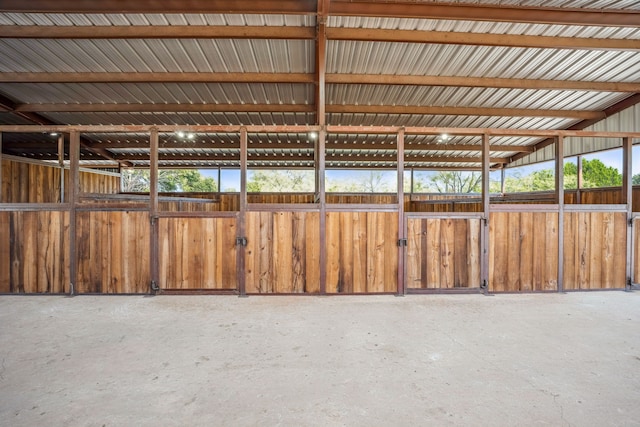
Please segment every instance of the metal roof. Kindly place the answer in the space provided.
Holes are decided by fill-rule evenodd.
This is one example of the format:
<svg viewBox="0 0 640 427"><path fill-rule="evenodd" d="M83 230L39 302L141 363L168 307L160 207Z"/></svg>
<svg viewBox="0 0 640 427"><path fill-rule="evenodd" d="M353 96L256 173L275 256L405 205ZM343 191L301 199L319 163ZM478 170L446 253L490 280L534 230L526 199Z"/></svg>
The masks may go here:
<svg viewBox="0 0 640 427"><path fill-rule="evenodd" d="M637 110L640 88L640 26L629 22L640 22L640 0L543 0L405 1L373 0L358 2L339 0L275 4L260 1L225 5L197 0L190 3L191 10L173 3L169 11L130 3L124 10L109 0L88 9L67 10L52 0L12 7L0 4L0 125L45 124L92 125L320 125L473 128L548 129L582 128L620 111L619 116L607 118L603 129L638 131ZM305 133L249 134L249 165L264 167L313 167L313 150ZM326 143L328 167L353 167L352 162L341 157L357 158L358 167L394 167L392 161L380 161L379 157L395 150L395 136L328 134ZM481 143L475 136L457 136L444 145L465 145L465 150L437 150L434 136L407 135L405 142L406 167L437 167L431 156L458 168L476 164L455 159L475 155L469 146ZM95 158L111 153L103 162L126 161L144 165L149 135L132 133L86 135L81 158ZM223 156L237 154L238 134L197 135L208 144L233 144L233 148L162 148L171 136L161 136L161 153L172 156L163 165L220 166L237 165ZM541 137L492 137L492 157L516 159L510 165L545 159L551 150ZM54 146L46 134L3 135L3 151L11 155L40 156ZM260 143L271 147L273 160L256 160ZM532 147L542 144L535 152L517 152L517 146ZM273 144L292 144L298 148L276 149ZM503 19L502 11L509 11L510 21ZM568 143L568 154L579 149ZM316 44L325 43L326 56Z"/></svg>

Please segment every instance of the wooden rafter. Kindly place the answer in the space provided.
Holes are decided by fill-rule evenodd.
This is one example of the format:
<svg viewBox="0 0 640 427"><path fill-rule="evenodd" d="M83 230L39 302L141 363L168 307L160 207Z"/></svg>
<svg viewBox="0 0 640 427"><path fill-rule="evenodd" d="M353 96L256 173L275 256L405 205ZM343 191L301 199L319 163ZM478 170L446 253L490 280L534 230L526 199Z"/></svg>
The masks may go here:
<svg viewBox="0 0 640 427"><path fill-rule="evenodd" d="M332 0L329 13L333 15L350 16L435 19L482 21L515 22L558 25L581 25L631 27L637 27L640 20L640 13L636 11L609 9L526 7L480 4L473 4L399 1L391 2L383 0L355 1L346 0Z"/></svg>
<svg viewBox="0 0 640 427"><path fill-rule="evenodd" d="M96 73L88 72L37 72L8 72L0 74L0 83L266 83L291 83L312 84L316 81L313 73L226 73L168 72L162 73L100 72ZM521 79L418 75L364 74L348 74L326 73L326 84L412 85L421 86L473 87L527 89L600 91L613 92L640 92L640 82L611 82L558 80Z"/></svg>
<svg viewBox="0 0 640 427"><path fill-rule="evenodd" d="M207 26L191 25L137 26L39 26L16 25L0 26L0 38L75 39L299 39L316 39L314 27L276 26ZM341 40L389 42L444 44L567 49L632 50L640 50L640 40L628 39L613 39L505 34L475 33L363 28L326 27L326 40ZM318 17L327 17L319 13Z"/></svg>
<svg viewBox="0 0 640 427"><path fill-rule="evenodd" d="M101 104L97 103L87 104L23 104L15 106L14 111L24 113L31 112L178 112L218 113L225 112L316 112L324 117L324 113L337 113L354 114L358 113L371 114L433 115L482 116L535 117L550 117L586 119L601 119L605 117L604 113L595 111L538 109L469 107L431 106L349 105L325 105L321 102L320 108L305 104L185 104ZM324 125L324 120L319 119L320 125Z"/></svg>
<svg viewBox="0 0 640 427"><path fill-rule="evenodd" d="M0 4L0 12L54 13L194 13L229 14L313 14L315 10L316 0L233 0L200 0L178 1L174 0L159 2L155 0L103 0L99 1L91 0L3 0Z"/></svg>

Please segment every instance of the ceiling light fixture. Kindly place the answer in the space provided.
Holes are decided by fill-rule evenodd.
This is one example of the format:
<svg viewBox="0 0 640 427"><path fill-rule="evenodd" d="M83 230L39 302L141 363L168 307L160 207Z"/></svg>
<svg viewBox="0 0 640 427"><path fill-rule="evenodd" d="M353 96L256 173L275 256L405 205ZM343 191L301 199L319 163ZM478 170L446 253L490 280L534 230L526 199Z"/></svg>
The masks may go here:
<svg viewBox="0 0 640 427"><path fill-rule="evenodd" d="M317 134L316 132L310 132L308 136L309 136L309 139L314 140L316 140L318 135Z"/></svg>

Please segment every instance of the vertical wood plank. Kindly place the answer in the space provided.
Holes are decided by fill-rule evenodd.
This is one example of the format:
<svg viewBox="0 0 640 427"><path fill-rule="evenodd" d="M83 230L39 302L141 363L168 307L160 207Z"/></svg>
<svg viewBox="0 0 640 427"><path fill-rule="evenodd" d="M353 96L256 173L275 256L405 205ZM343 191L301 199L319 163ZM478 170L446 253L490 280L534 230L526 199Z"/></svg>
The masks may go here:
<svg viewBox="0 0 640 427"><path fill-rule="evenodd" d="M457 288L462 287L469 287L469 250L467 244L469 233L467 220L457 219L454 222L454 241L453 252L454 266L454 282L453 286Z"/></svg>
<svg viewBox="0 0 640 427"><path fill-rule="evenodd" d="M431 220L425 220L426 226L426 239L425 243L427 246L426 257L425 255L426 264L423 264L425 271L424 273L426 278L425 288L435 288L446 287L446 280L444 284L441 280L441 249L442 240L441 237L441 225L444 220L436 219Z"/></svg>
<svg viewBox="0 0 640 427"><path fill-rule="evenodd" d="M533 266L534 249L533 244L533 238L534 214L530 212L521 212L520 217L519 231L520 235L520 261L519 265L520 285L519 291L531 291L534 289ZM543 234L546 230L544 227L545 223L540 220L540 214L537 214L540 226L540 233Z"/></svg>
<svg viewBox="0 0 640 427"><path fill-rule="evenodd" d="M339 255L341 262L339 274L338 285L340 292L346 293L350 293L354 292L354 271L357 267L354 262L354 241L353 236L354 230L351 224L352 218L348 213L340 214L340 234Z"/></svg>
<svg viewBox="0 0 640 427"><path fill-rule="evenodd" d="M468 278L470 287L480 287L481 281L480 267L481 259L480 237L481 227L480 220L476 219L467 219L468 227Z"/></svg>
<svg viewBox="0 0 640 427"><path fill-rule="evenodd" d="M441 242L440 247L440 282L442 288L452 288L454 285L454 263L453 250L455 243L455 230L453 220L449 219L441 220L440 238Z"/></svg>

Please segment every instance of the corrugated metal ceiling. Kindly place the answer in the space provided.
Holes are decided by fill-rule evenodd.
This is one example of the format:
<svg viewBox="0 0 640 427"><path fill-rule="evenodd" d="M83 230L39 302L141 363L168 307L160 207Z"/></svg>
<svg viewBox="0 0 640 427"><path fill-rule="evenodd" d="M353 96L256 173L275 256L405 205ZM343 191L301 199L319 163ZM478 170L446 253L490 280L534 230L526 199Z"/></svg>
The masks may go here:
<svg viewBox="0 0 640 427"><path fill-rule="evenodd" d="M316 72L314 40L200 39L107 39L97 40L0 38L0 73L48 72L65 73L90 72L136 72L303 73L312 75ZM640 83L640 55L637 50L602 50L530 48L330 40L327 44L326 73L378 75L383 74L523 79L567 80ZM0 93L19 104L280 104L315 105L315 84L281 83L70 83L0 83ZM471 87L339 84L327 84L327 105L368 105L589 110L602 111L628 97L629 93L598 91L512 89ZM179 14L53 14L0 13L0 25L107 26L181 26L185 25L301 27L315 27L316 16ZM443 20L348 17L329 16L328 27L368 28L546 36L640 40L640 25L635 28ZM56 123L90 125L110 124L173 125L313 125L318 122L315 113L144 113L52 112L40 114ZM560 129L576 124L578 120L564 118L395 114L329 113L326 122L334 125ZM640 10L640 0L495 0L459 1L454 3L508 5L544 7ZM329 135L326 149L347 155L352 151L347 147L336 148L336 141L345 145L388 142L392 147L395 137L387 135ZM307 135L252 135L250 145L276 141L306 140ZM492 144L532 145L540 138L492 138ZM426 156L471 156L470 152L433 150L420 152ZM0 113L0 124L29 124L28 120L6 113ZM431 136L406 136L407 147L434 142ZM455 144L478 144L476 137L457 137ZM105 137L149 141L146 135L110 136ZM214 137L221 141L237 142L237 135ZM121 148L113 153L144 153ZM514 153L507 151L493 154L504 158ZM181 151L193 154L205 152L190 148ZM93 141L105 141L102 136L86 136ZM375 152L370 152L373 166ZM463 167L470 164L451 163Z"/></svg>

